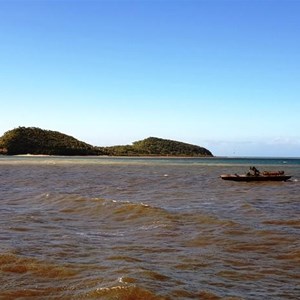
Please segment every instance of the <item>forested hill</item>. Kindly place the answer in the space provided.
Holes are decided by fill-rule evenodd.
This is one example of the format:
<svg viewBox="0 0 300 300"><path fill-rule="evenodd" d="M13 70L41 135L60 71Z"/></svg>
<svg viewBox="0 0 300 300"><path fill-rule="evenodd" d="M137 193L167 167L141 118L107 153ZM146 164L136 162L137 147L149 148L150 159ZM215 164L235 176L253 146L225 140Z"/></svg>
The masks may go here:
<svg viewBox="0 0 300 300"><path fill-rule="evenodd" d="M133 145L120 146L106 147L106 151L112 155L116 155L125 156L123 155L132 156L136 155L141 156L187 156L193 157L213 156L211 152L205 148L198 146L186 143L176 141L172 140L164 139L153 137L149 137L149 138L139 141L134 142Z"/></svg>
<svg viewBox="0 0 300 300"><path fill-rule="evenodd" d="M6 132L0 139L0 152L10 155L25 154L29 154L60 155L100 155L104 153L93 146L78 140L71 136L59 132L32 127L20 127Z"/></svg>
<svg viewBox="0 0 300 300"><path fill-rule="evenodd" d="M96 147L78 140L73 137L56 131L46 130L34 127L19 127L5 133L0 139L0 154L15 155L21 154L66 155L98 155L121 156L171 156L192 157L213 156L210 151L202 147L181 142L171 140L152 137L139 141L134 142L132 145L105 147Z"/></svg>

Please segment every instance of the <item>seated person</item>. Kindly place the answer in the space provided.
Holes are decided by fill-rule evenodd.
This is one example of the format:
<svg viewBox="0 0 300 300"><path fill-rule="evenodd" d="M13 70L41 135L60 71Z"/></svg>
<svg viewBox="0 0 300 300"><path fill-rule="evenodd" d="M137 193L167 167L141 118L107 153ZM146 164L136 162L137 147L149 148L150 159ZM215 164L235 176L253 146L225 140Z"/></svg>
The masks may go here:
<svg viewBox="0 0 300 300"><path fill-rule="evenodd" d="M260 172L256 167L252 166L251 168L250 166L250 172L248 174L250 173L250 175L257 176L261 175L260 174ZM251 172L252 170L253 174Z"/></svg>

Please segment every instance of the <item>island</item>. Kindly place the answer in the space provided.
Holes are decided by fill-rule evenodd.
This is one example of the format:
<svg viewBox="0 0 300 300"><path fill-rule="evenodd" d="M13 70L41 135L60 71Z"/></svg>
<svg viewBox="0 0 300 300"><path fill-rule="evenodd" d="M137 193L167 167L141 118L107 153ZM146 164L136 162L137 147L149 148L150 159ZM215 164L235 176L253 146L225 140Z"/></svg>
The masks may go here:
<svg viewBox="0 0 300 300"><path fill-rule="evenodd" d="M137 141L130 145L120 146L106 147L105 150L109 155L120 156L177 156L182 157L186 156L193 157L199 157L206 156L208 157L213 156L211 152L205 148L198 146L172 140L159 138L155 137L150 137L143 140Z"/></svg>
<svg viewBox="0 0 300 300"><path fill-rule="evenodd" d="M0 139L0 154L5 155L20 155L24 154L41 155L52 155L75 156L92 155L121 156L157 156L200 157L214 157L210 151L203 147L182 142L154 137L150 137L143 140L137 141L130 145L122 145L106 147L102 147L94 146L84 142L80 141L73 137L56 131L42 129L35 127L18 127L5 133Z"/></svg>

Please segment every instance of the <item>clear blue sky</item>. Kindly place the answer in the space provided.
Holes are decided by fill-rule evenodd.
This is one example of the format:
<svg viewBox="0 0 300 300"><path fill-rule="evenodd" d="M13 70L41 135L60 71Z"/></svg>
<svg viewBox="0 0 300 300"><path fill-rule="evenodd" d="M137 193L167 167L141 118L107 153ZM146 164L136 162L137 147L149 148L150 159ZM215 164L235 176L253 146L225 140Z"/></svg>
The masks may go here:
<svg viewBox="0 0 300 300"><path fill-rule="evenodd" d="M178 140L206 147L216 155L243 156L300 156L300 1L242 1L192 1L187 0L119 1L54 1L28 1L0 0L0 83L1 119L0 134L19 126L31 126L60 131L92 144L102 146L125 144L151 136Z"/></svg>

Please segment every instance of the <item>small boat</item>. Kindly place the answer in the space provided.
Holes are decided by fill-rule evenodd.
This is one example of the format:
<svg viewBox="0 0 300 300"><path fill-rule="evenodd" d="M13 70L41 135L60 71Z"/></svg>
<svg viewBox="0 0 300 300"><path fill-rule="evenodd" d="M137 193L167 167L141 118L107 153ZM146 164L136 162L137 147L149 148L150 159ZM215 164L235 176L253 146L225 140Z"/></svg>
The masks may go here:
<svg viewBox="0 0 300 300"><path fill-rule="evenodd" d="M239 174L225 174L220 176L223 180L240 181L246 182L259 181L286 181L292 177L292 176L284 174L284 171L271 172L265 171L261 173L254 167L250 167L250 171L246 174L241 175Z"/></svg>

